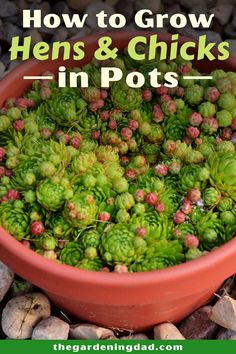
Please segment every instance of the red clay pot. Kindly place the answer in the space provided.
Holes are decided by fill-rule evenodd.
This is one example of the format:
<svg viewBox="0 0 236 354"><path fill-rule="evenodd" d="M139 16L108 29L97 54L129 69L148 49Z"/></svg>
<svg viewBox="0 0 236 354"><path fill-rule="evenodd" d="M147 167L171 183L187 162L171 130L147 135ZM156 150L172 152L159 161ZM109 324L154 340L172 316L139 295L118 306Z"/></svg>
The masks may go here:
<svg viewBox="0 0 236 354"><path fill-rule="evenodd" d="M163 270L143 273L129 274L118 274L91 272L52 262L24 247L4 230L0 227L0 258L18 274L43 289L56 304L67 313L75 316L82 320L109 327L132 329L139 331L147 329L156 324L166 321L178 322L194 310L207 302L225 279L233 274L236 270L236 238L205 256L193 261ZM39 75L46 70L57 72L58 67L62 64L71 67L79 64L71 60L64 62L60 60L56 61L38 62L34 60L30 60L16 69L0 82L0 107L8 97L21 95L32 83L23 80L23 75ZM205 61L194 64L205 72L218 68L236 71L236 62L234 57L224 62L209 62ZM145 35L142 33L112 33L114 43L119 49L123 49L134 35ZM99 35L86 37L85 41L87 50L85 59L80 65L84 64L92 59ZM159 34L159 40L170 42L170 35Z"/></svg>

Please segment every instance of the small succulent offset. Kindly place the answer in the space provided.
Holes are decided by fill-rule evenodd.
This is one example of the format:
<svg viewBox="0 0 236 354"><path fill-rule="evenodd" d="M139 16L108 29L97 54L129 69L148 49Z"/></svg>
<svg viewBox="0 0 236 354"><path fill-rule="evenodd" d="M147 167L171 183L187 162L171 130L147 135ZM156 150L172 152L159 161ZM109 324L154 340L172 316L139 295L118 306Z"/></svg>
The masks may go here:
<svg viewBox="0 0 236 354"><path fill-rule="evenodd" d="M57 87L56 80L35 81L30 91L22 98L9 98L0 112L0 225L25 246L51 260L84 270L122 273L158 270L195 259L228 241L236 235L236 73L216 70L211 73L213 80L183 80L184 75L194 76L196 72L191 63L178 59L174 62L165 63L159 60L135 62L123 53L119 58L104 65L119 67L125 74L134 69L145 74L146 82L142 89L129 88L124 79L113 84L111 89L99 88L101 74L100 63L91 62L82 68L90 75L90 87L83 89ZM148 72L157 67L164 73L169 70L180 74L179 87L169 88L162 85L156 89L151 88ZM140 46L140 53L145 52L145 47Z"/></svg>

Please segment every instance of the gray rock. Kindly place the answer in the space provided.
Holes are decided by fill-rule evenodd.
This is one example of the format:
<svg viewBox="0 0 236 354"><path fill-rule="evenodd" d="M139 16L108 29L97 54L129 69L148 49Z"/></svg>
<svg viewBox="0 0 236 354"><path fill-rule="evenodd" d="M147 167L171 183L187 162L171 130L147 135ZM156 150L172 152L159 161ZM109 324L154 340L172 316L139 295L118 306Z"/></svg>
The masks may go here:
<svg viewBox="0 0 236 354"><path fill-rule="evenodd" d="M24 295L12 298L6 305L3 310L1 322L3 331L7 337L14 339L24 339L31 338L32 333L35 326L41 320L50 316L50 305L49 301L46 296L41 293L32 293L30 294Z"/></svg>
<svg viewBox="0 0 236 354"><path fill-rule="evenodd" d="M14 273L4 264L0 261L0 302L3 299L10 287L13 281L14 277ZM6 68L5 64L4 63L0 61L0 76L1 78Z"/></svg>
<svg viewBox="0 0 236 354"><path fill-rule="evenodd" d="M79 324L75 325L70 326L70 338L75 339L85 339L92 340L105 339L109 337L114 336L114 332L112 330L94 325L90 324Z"/></svg>
<svg viewBox="0 0 236 354"><path fill-rule="evenodd" d="M213 0L183 0L179 0L180 5L184 7L189 10L195 7L196 6L206 6L207 8L211 8L215 3L217 1Z"/></svg>
<svg viewBox="0 0 236 354"><path fill-rule="evenodd" d="M216 339L221 340L236 340L236 331L230 330L229 330L222 328L218 333Z"/></svg>
<svg viewBox="0 0 236 354"><path fill-rule="evenodd" d="M57 29L54 34L52 38L52 42L60 41L64 41L66 40L68 36L68 32L66 28L65 27L61 27Z"/></svg>
<svg viewBox="0 0 236 354"><path fill-rule="evenodd" d="M102 11L104 11L108 16L109 17L115 13L115 12L114 8L105 3L101 1L96 1L98 2L92 3L90 4L85 11L88 15L87 21L87 25L93 29L97 29L99 28L97 25L97 19L96 14ZM108 23L108 28L110 27Z"/></svg>
<svg viewBox="0 0 236 354"><path fill-rule="evenodd" d="M105 1L109 6L114 7L115 7L115 6L118 2L120 0L105 0Z"/></svg>
<svg viewBox="0 0 236 354"><path fill-rule="evenodd" d="M82 10L86 9L86 7L92 3L92 0L67 0L67 3L70 8L77 11L82 11Z"/></svg>
<svg viewBox="0 0 236 354"><path fill-rule="evenodd" d="M60 16L63 14L70 14L71 12L66 2L64 1L58 1L52 8L52 13L54 13Z"/></svg>
<svg viewBox="0 0 236 354"><path fill-rule="evenodd" d="M207 42L211 42L220 43L222 40L221 35L219 33L209 30L205 31L202 31L202 35L206 35L207 36L206 39L207 37Z"/></svg>
<svg viewBox="0 0 236 354"><path fill-rule="evenodd" d="M42 36L37 29L33 28L32 28L28 30L24 33L24 37L31 36L31 45L33 46L37 43L42 41L43 40Z"/></svg>
<svg viewBox="0 0 236 354"><path fill-rule="evenodd" d="M185 28L178 29L178 33L183 36L184 36L197 40L201 34L200 31L198 31L192 28L192 27L188 25L184 27Z"/></svg>
<svg viewBox="0 0 236 354"><path fill-rule="evenodd" d="M154 13L159 13L163 11L163 6L161 0L139 0L135 1L135 7L136 11L140 10L141 9L149 9Z"/></svg>
<svg viewBox="0 0 236 354"><path fill-rule="evenodd" d="M210 320L208 316L212 309L212 307L210 306L205 306L193 312L182 324L181 324L179 328L181 332L185 337L187 339L209 339L213 338L213 337L217 331L218 327L218 325L214 323Z"/></svg>
<svg viewBox="0 0 236 354"><path fill-rule="evenodd" d="M11 1L5 0L0 0L0 17L3 18L9 17L11 16L15 16L17 13L17 7L15 3Z"/></svg>
<svg viewBox="0 0 236 354"><path fill-rule="evenodd" d="M219 297L226 295L229 295L232 291L235 285L235 281L233 277L232 277L228 279L223 283L223 284L217 293L216 301L220 300L219 299Z"/></svg>
<svg viewBox="0 0 236 354"><path fill-rule="evenodd" d="M134 1L132 0L119 0L119 1L116 6L116 11L121 14L122 14L126 17L127 23L129 23L133 20L134 14Z"/></svg>
<svg viewBox="0 0 236 354"><path fill-rule="evenodd" d="M233 10L233 5L229 4L223 4L225 5L220 5L215 7L210 10L210 13L215 15L215 17L218 21L220 24L225 25L227 24L232 14Z"/></svg>
<svg viewBox="0 0 236 354"><path fill-rule="evenodd" d="M136 333L138 334L133 334L132 336L132 334L128 336L123 336L119 339L124 340L148 340L149 338L148 339L147 335L140 333Z"/></svg>
<svg viewBox="0 0 236 354"><path fill-rule="evenodd" d="M0 60L0 77L1 79L4 75L6 68L6 67ZM1 293L2 289L1 288L2 284L1 283L1 279L0 280L0 302L1 300ZM1 278L1 276L0 277Z"/></svg>
<svg viewBox="0 0 236 354"><path fill-rule="evenodd" d="M236 27L234 27L233 23L228 24L225 28L225 36L231 39L235 39L236 37Z"/></svg>
<svg viewBox="0 0 236 354"><path fill-rule="evenodd" d="M4 39L5 39L7 43L11 44L12 40L13 37L17 36L21 37L23 33L23 30L19 27L11 23L5 23L4 26Z"/></svg>
<svg viewBox="0 0 236 354"><path fill-rule="evenodd" d="M67 323L56 317L52 316L51 316L39 322L34 329L32 335L32 339L39 340L67 340L68 338L69 331L70 327Z"/></svg>
<svg viewBox="0 0 236 354"><path fill-rule="evenodd" d="M8 70L12 70L22 63L20 60L13 60L15 61L11 61L9 65Z"/></svg>

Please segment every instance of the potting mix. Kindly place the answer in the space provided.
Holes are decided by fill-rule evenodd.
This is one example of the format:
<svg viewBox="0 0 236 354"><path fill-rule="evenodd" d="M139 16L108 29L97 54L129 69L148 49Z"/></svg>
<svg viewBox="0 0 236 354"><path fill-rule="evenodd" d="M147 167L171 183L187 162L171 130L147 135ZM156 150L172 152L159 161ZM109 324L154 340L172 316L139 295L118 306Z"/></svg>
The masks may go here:
<svg viewBox="0 0 236 354"><path fill-rule="evenodd" d="M145 85L141 90L128 87L124 78L107 89L100 89L100 63L93 61L77 71L83 70L89 74L89 88L59 88L56 80L35 81L30 91L21 98L9 98L0 112L0 225L25 246L54 261L89 270L123 273L147 271L161 269L200 257L231 239L236 233L236 73L216 70L211 73L212 80L183 79L185 75L192 76L201 75L191 64L179 58L174 62L153 61L137 63L124 54L106 65L122 69L124 75L134 69L142 73L146 79ZM168 71L177 72L180 77L178 88L168 88L163 85L156 89L151 88L148 72L156 68L164 75Z"/></svg>

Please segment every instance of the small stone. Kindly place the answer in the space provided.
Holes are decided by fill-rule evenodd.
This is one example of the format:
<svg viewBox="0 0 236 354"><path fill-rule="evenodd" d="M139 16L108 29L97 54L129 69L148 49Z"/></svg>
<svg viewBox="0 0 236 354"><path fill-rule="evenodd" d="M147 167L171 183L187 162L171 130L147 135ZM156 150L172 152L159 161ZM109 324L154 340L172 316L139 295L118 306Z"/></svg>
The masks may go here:
<svg viewBox="0 0 236 354"><path fill-rule="evenodd" d="M225 28L225 36L231 39L235 39L236 37L236 29L233 24L234 23L232 23L228 24Z"/></svg>
<svg viewBox="0 0 236 354"><path fill-rule="evenodd" d="M85 9L86 9L86 7L93 1L91 0L67 0L67 4L70 8L74 10L81 11Z"/></svg>
<svg viewBox="0 0 236 354"><path fill-rule="evenodd" d="M2 78L5 72L6 68L6 67L0 60L0 78ZM1 281L0 279L0 285L1 283L0 287L2 286ZM0 289L0 295L1 293L1 288ZM1 295L0 297L0 302L1 300ZM1 279L1 275L0 277Z"/></svg>
<svg viewBox="0 0 236 354"><path fill-rule="evenodd" d="M196 6L206 6L207 8L211 8L215 3L217 1L213 0L190 0L192 1L186 0L179 0L180 5L190 10Z"/></svg>
<svg viewBox="0 0 236 354"><path fill-rule="evenodd" d="M13 37L17 36L21 37L23 33L23 30L19 27L11 23L5 23L4 26L4 38L7 43L11 44L12 40Z"/></svg>
<svg viewBox="0 0 236 354"><path fill-rule="evenodd" d="M8 291L12 283L14 278L14 274L5 264L0 261L0 301L2 301L2 300ZM2 76L6 68L4 64L1 61L0 63L0 77Z"/></svg>
<svg viewBox="0 0 236 354"><path fill-rule="evenodd" d="M70 326L70 338L75 339L85 339L92 340L105 339L108 337L114 336L114 332L112 330L94 325L90 324L79 324L75 325Z"/></svg>
<svg viewBox="0 0 236 354"><path fill-rule="evenodd" d="M236 331L230 330L229 330L222 328L218 333L216 339L221 340L236 340Z"/></svg>
<svg viewBox="0 0 236 354"><path fill-rule="evenodd" d="M70 14L71 12L66 2L64 1L58 1L52 8L52 13L54 13L60 16L63 14ZM79 2L80 4L80 1Z"/></svg>
<svg viewBox="0 0 236 354"><path fill-rule="evenodd" d="M209 314L209 318L214 322L225 328L236 331L236 301L230 297L228 296L223 296L213 307L210 313Z"/></svg>
<svg viewBox="0 0 236 354"><path fill-rule="evenodd" d="M1 322L3 331L4 331L5 335L12 339L24 339L31 338L32 333L35 326L38 322L45 318L50 316L50 305L49 301L47 297L41 293L33 293L16 297L15 297L8 302L4 308L2 314L2 318Z"/></svg>
<svg viewBox="0 0 236 354"><path fill-rule="evenodd" d="M232 14L233 10L233 5L229 4L225 3L227 4L217 6L211 9L210 12L210 13L215 15L215 17L218 21L220 24L225 25L227 24Z"/></svg>
<svg viewBox="0 0 236 354"><path fill-rule="evenodd" d="M17 7L15 3L11 1L5 0L0 0L0 17L3 18L9 17L11 16L15 16L17 13Z"/></svg>
<svg viewBox="0 0 236 354"><path fill-rule="evenodd" d="M32 339L37 340L67 340L68 338L69 331L70 327L67 323L56 317L52 316L42 320L42 321L37 324L33 331L32 335Z"/></svg>
<svg viewBox="0 0 236 354"><path fill-rule="evenodd" d="M134 4L133 0L119 0L119 1L116 6L116 11L119 13L124 15L126 19L127 23L129 23L133 20L134 14Z"/></svg>
<svg viewBox="0 0 236 354"><path fill-rule="evenodd" d="M87 7L85 11L88 15L87 21L87 25L93 29L97 29L99 28L98 26L96 14L102 11L104 11L108 16L109 17L115 13L115 12L114 8L113 8L107 4L101 1L96 1L98 2L92 3ZM110 28L109 23L107 28Z"/></svg>
<svg viewBox="0 0 236 354"><path fill-rule="evenodd" d="M200 31L195 30L195 29L188 25L181 29L178 29L178 33L183 36L184 36L197 40L201 34Z"/></svg>
<svg viewBox="0 0 236 354"><path fill-rule="evenodd" d="M33 46L39 42L41 42L43 40L41 35L37 29L33 28L32 28L28 30L24 33L24 37L30 36L31 38L31 45Z"/></svg>
<svg viewBox="0 0 236 354"><path fill-rule="evenodd" d="M179 328L181 332L185 337L187 339L211 339L214 335L216 332L218 328L218 326L210 320L208 316L212 309L212 306L205 306L193 312L182 324L181 324Z"/></svg>
<svg viewBox="0 0 236 354"><path fill-rule="evenodd" d="M206 35L207 42L212 42L219 43L223 40L222 39L219 33L209 30L205 31L202 31L201 35Z"/></svg>
<svg viewBox="0 0 236 354"><path fill-rule="evenodd" d="M11 61L9 65L8 70L12 71L10 70L12 70L22 63L20 60L13 60L15 61Z"/></svg>
<svg viewBox="0 0 236 354"><path fill-rule="evenodd" d="M136 1L135 2L135 7L136 11L138 11L142 9L148 9L152 11L155 14L159 13L163 11L163 6L161 0L138 0Z"/></svg>
<svg viewBox="0 0 236 354"><path fill-rule="evenodd" d="M120 0L105 0L105 1L109 6L114 7L115 7L115 6L118 2Z"/></svg>
<svg viewBox="0 0 236 354"><path fill-rule="evenodd" d="M175 325L171 323L164 323L154 327L154 339L157 340L182 340L186 339L184 337Z"/></svg>
<svg viewBox="0 0 236 354"><path fill-rule="evenodd" d="M52 42L55 42L59 41L61 42L66 40L68 36L68 32L66 28L65 27L61 27L57 29L54 34L52 38Z"/></svg>
<svg viewBox="0 0 236 354"><path fill-rule="evenodd" d="M147 335L140 333L136 333L138 334L135 334L127 336L123 336L119 339L124 340L148 340L149 338L148 339Z"/></svg>

